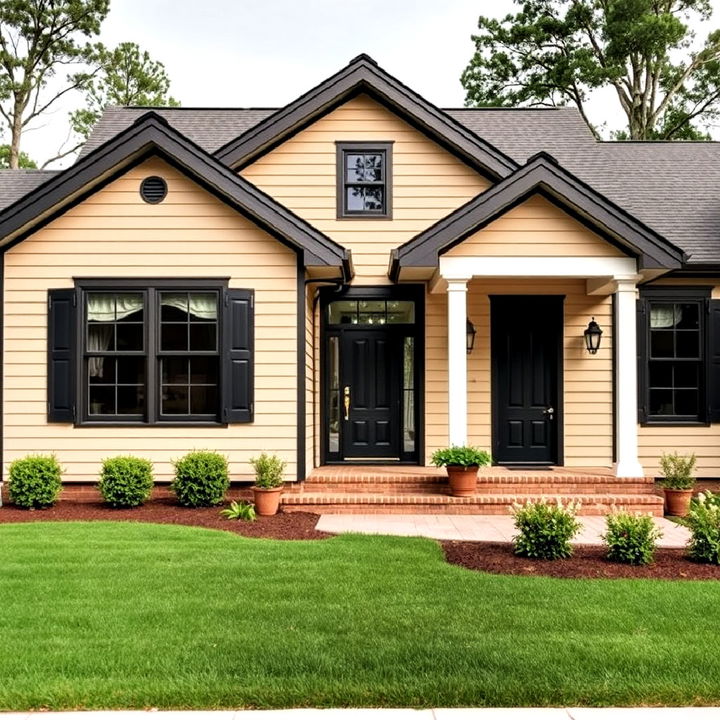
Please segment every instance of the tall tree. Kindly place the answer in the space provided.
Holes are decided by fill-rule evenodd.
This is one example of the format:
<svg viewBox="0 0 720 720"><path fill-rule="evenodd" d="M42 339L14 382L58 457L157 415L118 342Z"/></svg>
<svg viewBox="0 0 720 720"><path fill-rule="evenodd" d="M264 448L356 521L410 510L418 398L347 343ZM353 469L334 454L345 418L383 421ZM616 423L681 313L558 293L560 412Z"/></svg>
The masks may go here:
<svg viewBox="0 0 720 720"><path fill-rule="evenodd" d="M10 169L10 145L4 144L0 146L0 169ZM18 167L24 169L37 169L37 164L25 153L21 151L18 160Z"/></svg>
<svg viewBox="0 0 720 720"><path fill-rule="evenodd" d="M700 45L691 27L711 19L710 0L514 0L521 10L500 20L481 16L478 23L479 33L473 36L476 52L460 78L466 92L466 105L474 106L555 105L574 104L598 137L598 132L591 121L588 99L600 88L612 88L627 122L626 128L617 133L616 137L636 139L707 139L707 126L720 116L720 31L714 29Z"/></svg>
<svg viewBox="0 0 720 720"><path fill-rule="evenodd" d="M153 60L146 51L141 51L137 44L126 42L111 50L99 46L93 60L99 70L85 85L85 107L71 113L71 126L85 140L105 108L110 105L175 106L180 104L169 94L170 82L163 64Z"/></svg>
<svg viewBox="0 0 720 720"><path fill-rule="evenodd" d="M90 43L82 39L96 36L109 9L109 0L0 0L0 116L7 123L10 133L9 166L16 169L19 163L22 132L34 119L46 113L51 106L68 93L82 87L91 75L84 64L93 50ZM63 79L57 77L58 70L76 70Z"/></svg>

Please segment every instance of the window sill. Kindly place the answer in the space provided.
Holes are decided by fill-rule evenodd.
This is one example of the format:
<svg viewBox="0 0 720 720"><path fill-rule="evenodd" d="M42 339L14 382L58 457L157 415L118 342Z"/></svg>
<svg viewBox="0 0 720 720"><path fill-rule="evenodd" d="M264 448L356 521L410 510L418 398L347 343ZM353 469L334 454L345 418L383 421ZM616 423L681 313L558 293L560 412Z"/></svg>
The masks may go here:
<svg viewBox="0 0 720 720"><path fill-rule="evenodd" d="M344 220L384 220L388 221L393 219L392 214L366 214L359 213L355 214L337 214L336 219L341 221Z"/></svg>
<svg viewBox="0 0 720 720"><path fill-rule="evenodd" d="M85 427L91 427L95 428L100 427L145 427L149 428L158 427L179 427L183 428L192 427L216 427L220 428L227 427L229 423L224 423L216 421L204 421L193 420L185 422L177 421L162 421L151 423L140 421L83 421L74 423L74 427L80 428Z"/></svg>
<svg viewBox="0 0 720 720"><path fill-rule="evenodd" d="M664 419L649 419L639 424L643 427L710 427L711 423L702 421L694 420Z"/></svg>

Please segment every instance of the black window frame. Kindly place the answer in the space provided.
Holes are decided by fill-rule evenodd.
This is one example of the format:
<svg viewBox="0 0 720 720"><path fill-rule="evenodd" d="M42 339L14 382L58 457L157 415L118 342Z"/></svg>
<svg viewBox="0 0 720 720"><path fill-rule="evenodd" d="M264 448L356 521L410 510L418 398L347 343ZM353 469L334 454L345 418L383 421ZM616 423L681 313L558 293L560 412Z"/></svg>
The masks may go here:
<svg viewBox="0 0 720 720"><path fill-rule="evenodd" d="M709 426L710 410L710 355L711 345L709 315L709 308L712 286L659 286L641 288L638 303L638 367L639 419L642 426ZM699 358L653 358L651 350L651 308L652 304L694 304L698 306ZM698 363L698 414L694 415L651 414L650 394L652 389L650 383L650 365L653 361L671 364L684 363ZM671 390L675 390L674 382Z"/></svg>
<svg viewBox="0 0 720 720"><path fill-rule="evenodd" d="M392 157L393 141L370 142L336 141L336 170L337 192L336 206L338 219L392 219ZM364 154L380 154L384 157L383 166L383 180L370 183L355 183L347 181L345 159L348 154ZM346 192L348 187L362 185L383 187L384 206L381 211L371 210L348 210Z"/></svg>
<svg viewBox="0 0 720 720"><path fill-rule="evenodd" d="M76 385L76 401L78 410L75 424L86 426L220 426L228 424L223 417L223 387L224 377L223 358L225 351L224 322L223 313L229 278L172 278L144 279L76 279L75 286L79 296L76 333L77 342ZM87 310L86 295L92 292L120 293L125 292L141 292L145 300L144 326L143 330L144 348L142 353L132 353L146 358L145 373L146 406L142 417L123 415L93 415L89 414L87 370ZM207 351L162 351L160 343L161 319L160 292L215 292L218 297L218 308L216 350L211 353ZM210 355L218 358L218 375L217 408L214 414L192 415L162 414L162 393L161 361L163 357L175 356L192 357Z"/></svg>

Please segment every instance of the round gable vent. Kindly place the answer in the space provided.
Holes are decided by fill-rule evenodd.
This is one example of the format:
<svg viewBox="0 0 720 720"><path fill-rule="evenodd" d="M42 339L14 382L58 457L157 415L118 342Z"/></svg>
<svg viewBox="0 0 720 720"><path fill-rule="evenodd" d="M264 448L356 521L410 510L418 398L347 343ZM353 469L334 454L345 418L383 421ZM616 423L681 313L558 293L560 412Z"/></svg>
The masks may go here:
<svg viewBox="0 0 720 720"><path fill-rule="evenodd" d="M160 203L166 197L168 188L166 182L163 178L156 176L151 176L142 180L140 187L140 195L145 202L152 204Z"/></svg>

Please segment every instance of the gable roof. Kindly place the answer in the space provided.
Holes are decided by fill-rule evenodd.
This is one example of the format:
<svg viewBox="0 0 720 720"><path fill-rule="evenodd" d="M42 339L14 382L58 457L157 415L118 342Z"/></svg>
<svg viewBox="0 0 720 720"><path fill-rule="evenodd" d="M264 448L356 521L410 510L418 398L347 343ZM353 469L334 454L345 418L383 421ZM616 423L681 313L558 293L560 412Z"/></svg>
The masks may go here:
<svg viewBox="0 0 720 720"><path fill-rule="evenodd" d="M6 246L17 241L63 212L69 206L87 196L151 155L157 155L169 162L217 197L240 212L282 242L303 255L305 265L323 265L340 267L346 276L352 273L350 253L252 184L235 173L169 126L167 122L154 112L148 112L128 128L69 168L54 175L0 213L0 245Z"/></svg>
<svg viewBox="0 0 720 720"><path fill-rule="evenodd" d="M396 280L401 267L435 267L441 254L459 243L535 193L544 195L612 242L638 258L640 268L678 269L685 258L682 251L560 166L553 157L541 152L514 173L456 210L394 251L390 271L391 279Z"/></svg>
<svg viewBox="0 0 720 720"><path fill-rule="evenodd" d="M518 167L514 161L488 142L479 137L386 72L368 55L359 55L344 68L294 101L270 115L242 135L216 151L215 155L227 165L236 168L245 166L315 120L358 94L367 94L384 105L474 168L494 178L504 177Z"/></svg>
<svg viewBox="0 0 720 720"><path fill-rule="evenodd" d="M0 171L0 209L8 206L22 197L58 173L58 171L46 170L24 169L12 170L4 169Z"/></svg>

